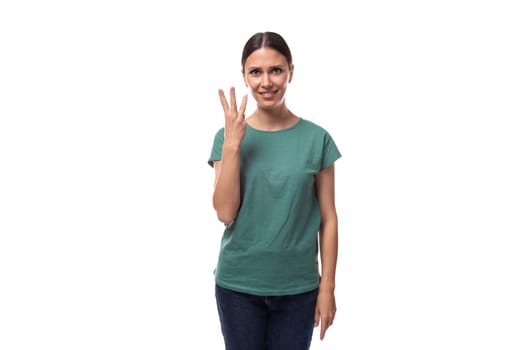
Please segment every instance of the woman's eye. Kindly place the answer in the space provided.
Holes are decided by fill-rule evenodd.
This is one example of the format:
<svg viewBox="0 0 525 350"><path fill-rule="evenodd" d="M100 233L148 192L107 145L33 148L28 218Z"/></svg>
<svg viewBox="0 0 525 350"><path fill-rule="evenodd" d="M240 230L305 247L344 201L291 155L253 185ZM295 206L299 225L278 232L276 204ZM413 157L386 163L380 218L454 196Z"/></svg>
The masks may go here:
<svg viewBox="0 0 525 350"><path fill-rule="evenodd" d="M257 75L261 72L258 70L253 70L248 73L251 75Z"/></svg>
<svg viewBox="0 0 525 350"><path fill-rule="evenodd" d="M282 69L277 67L275 68L273 68L272 71L273 73L278 74L282 72Z"/></svg>

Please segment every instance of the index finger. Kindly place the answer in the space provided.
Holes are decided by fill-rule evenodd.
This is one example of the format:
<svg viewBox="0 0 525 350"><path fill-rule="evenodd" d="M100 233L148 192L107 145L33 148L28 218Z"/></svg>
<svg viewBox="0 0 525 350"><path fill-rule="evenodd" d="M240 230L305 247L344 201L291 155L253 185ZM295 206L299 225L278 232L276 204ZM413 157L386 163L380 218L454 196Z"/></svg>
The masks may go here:
<svg viewBox="0 0 525 350"><path fill-rule="evenodd" d="M325 335L325 333L328 327L327 321L324 318L321 322L320 339L323 340Z"/></svg>
<svg viewBox="0 0 525 350"><path fill-rule="evenodd" d="M244 95L242 99L238 115L240 119L241 118L244 119L245 112L247 105L247 95Z"/></svg>

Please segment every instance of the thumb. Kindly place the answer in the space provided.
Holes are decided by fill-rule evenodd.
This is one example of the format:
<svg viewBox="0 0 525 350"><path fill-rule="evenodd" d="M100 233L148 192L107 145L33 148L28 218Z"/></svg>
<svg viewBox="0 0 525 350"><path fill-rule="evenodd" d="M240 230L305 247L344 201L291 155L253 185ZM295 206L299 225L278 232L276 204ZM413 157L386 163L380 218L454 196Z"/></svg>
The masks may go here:
<svg viewBox="0 0 525 350"><path fill-rule="evenodd" d="M319 326L320 318L320 312L318 308L316 306L314 317L314 325L315 327Z"/></svg>

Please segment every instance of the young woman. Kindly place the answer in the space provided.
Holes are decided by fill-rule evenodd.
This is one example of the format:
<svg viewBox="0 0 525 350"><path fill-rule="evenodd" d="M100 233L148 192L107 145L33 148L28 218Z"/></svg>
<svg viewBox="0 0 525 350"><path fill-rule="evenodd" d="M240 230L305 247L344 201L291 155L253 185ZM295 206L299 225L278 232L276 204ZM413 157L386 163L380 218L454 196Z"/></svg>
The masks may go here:
<svg viewBox="0 0 525 350"><path fill-rule="evenodd" d="M216 288L215 293L221 328L227 350L260 350L268 349L309 350L314 327L320 324L320 339L324 338L326 330L331 326L336 313L335 280L338 245L338 221L334 196L334 163L341 155L331 135L320 126L291 112L285 102L285 94L294 72L291 52L285 40L279 34L272 32L261 32L253 35L244 46L241 63L244 81L256 103L256 109L251 115L245 116L247 96L243 97L238 107L234 88L229 89L229 100L223 90L218 90L226 124L216 134L208 163L215 168L215 184L213 194L213 204L219 220L225 224L215 275ZM318 264L318 254L321 259L321 269Z"/></svg>

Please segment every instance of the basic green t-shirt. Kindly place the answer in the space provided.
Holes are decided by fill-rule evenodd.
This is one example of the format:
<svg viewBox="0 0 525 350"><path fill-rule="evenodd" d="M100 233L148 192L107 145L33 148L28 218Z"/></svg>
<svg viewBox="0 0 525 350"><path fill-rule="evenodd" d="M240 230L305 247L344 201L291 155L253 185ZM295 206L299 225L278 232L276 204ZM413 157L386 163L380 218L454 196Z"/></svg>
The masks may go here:
<svg viewBox="0 0 525 350"><path fill-rule="evenodd" d="M258 295L287 295L300 293L315 289L319 284L318 243L318 232L320 224L320 213L316 193L314 176L337 160L341 155L333 139L325 129L308 120L300 119L296 124L287 129L275 131L265 131L254 129L248 125L240 149L240 176L241 204L236 218L233 223L225 228L221 242L219 255L215 273L215 280L218 285L233 290ZM213 161L222 159L222 147L224 139L224 127L216 133L208 164L213 165Z"/></svg>

